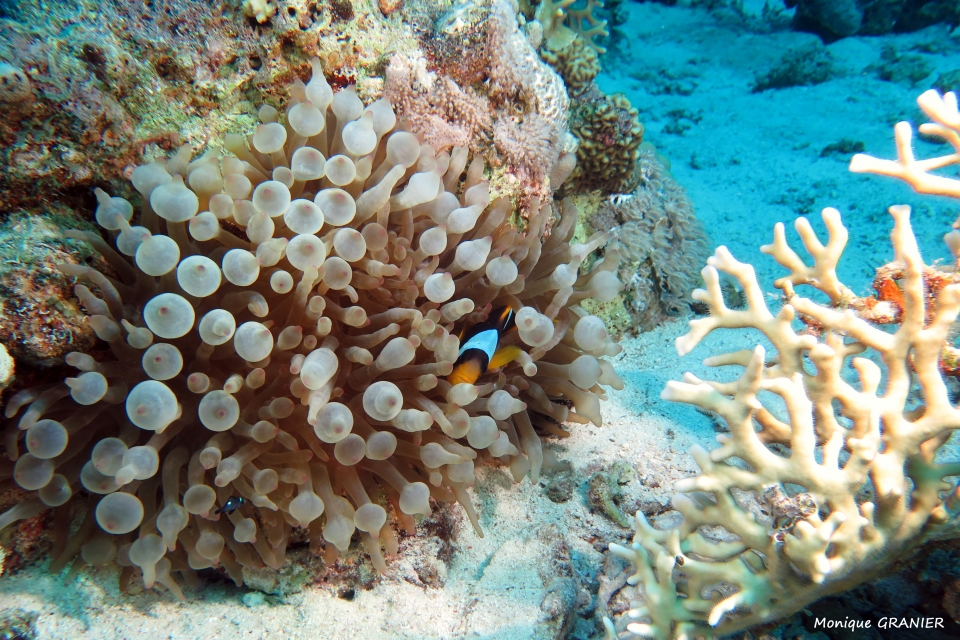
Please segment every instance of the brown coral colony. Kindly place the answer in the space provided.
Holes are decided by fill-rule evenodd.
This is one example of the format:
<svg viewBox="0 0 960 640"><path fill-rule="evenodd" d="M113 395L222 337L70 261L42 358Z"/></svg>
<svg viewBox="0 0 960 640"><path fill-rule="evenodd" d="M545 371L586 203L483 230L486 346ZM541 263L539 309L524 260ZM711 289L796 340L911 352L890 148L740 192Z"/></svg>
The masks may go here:
<svg viewBox="0 0 960 640"><path fill-rule="evenodd" d="M98 190L97 222L108 231L116 249L92 232L70 232L92 244L115 270L115 279L87 266L60 264L61 271L76 278L75 292L113 356L100 360L74 351L65 360L77 373L60 383L25 389L8 400L3 438L12 461L0 469L32 496L0 516L0 528L51 507L63 523L75 513L83 521L55 562L112 563L141 570L146 587L159 583L183 597L171 573L220 566L240 585L243 567L281 566L294 528L306 529L312 548L346 551L356 530L378 571L398 548L387 510L409 531L415 514L430 514L432 501L460 502L479 534L480 526L468 495L477 463L505 464L518 482L527 474L536 482L543 458L537 427L556 434L558 421L600 424L601 385L623 387L606 357L620 352L601 322L577 306L585 298L611 299L619 291L617 250L612 250L588 272L581 272L581 261L609 239L605 232L571 245L577 211L569 204L533 206L524 233L510 224L511 202L491 198L483 161L460 146L438 152L409 130L385 98L364 106L351 86L334 94L316 62L310 83L295 82L285 115L265 106L252 136L227 135L223 157L215 150L193 160L189 148L134 170L130 181L143 198L137 225L128 201ZM461 353L463 332L504 306L515 311L516 327L500 344L520 347L518 356L500 370L485 371L474 384L446 381ZM216 513L234 495L247 503L228 513Z"/></svg>

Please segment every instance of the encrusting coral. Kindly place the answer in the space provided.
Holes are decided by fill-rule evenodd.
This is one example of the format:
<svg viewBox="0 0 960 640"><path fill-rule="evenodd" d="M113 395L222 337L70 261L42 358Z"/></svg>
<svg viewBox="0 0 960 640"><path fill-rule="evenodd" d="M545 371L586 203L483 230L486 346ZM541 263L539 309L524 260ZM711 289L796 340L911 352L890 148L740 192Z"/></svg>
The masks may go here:
<svg viewBox="0 0 960 640"><path fill-rule="evenodd" d="M607 97L593 84L590 89L579 96L571 109L570 130L579 142L577 150L577 162L568 182L568 187L573 193L599 189L609 193L628 193L636 187L640 179L637 166L645 128L638 118L638 112L624 95L619 93Z"/></svg>
<svg viewBox="0 0 960 640"><path fill-rule="evenodd" d="M599 56L594 48L589 47L582 38L577 37L567 46L557 52L545 44L540 50L540 54L544 61L554 67L564 80L571 94L576 94L589 87L601 70Z"/></svg>
<svg viewBox="0 0 960 640"><path fill-rule="evenodd" d="M439 150L462 145L505 167L500 180L492 184L496 191L518 199L525 214L533 198L545 204L575 168L577 140L567 129L569 99L562 79L543 61L519 27L515 5L509 0L494 0L486 11L474 10L469 16L472 22L462 30L476 33L462 35L468 41L484 35L486 44L474 48L484 53L481 65L489 82L467 86L469 78L461 78L462 86L448 75L429 70L426 55L418 53L396 53L387 68L384 94L396 107L400 116L409 119L417 130L424 133L426 141Z"/></svg>
<svg viewBox="0 0 960 640"><path fill-rule="evenodd" d="M158 582L183 597L171 571L193 582L193 570L219 566L239 585L244 567L280 567L294 528L306 529L312 549L346 550L356 529L378 571L386 568L380 545L391 555L399 547L385 505L409 532L415 515L431 513L431 499L462 504L479 535L480 527L468 495L476 464L494 459L508 466L515 480L538 478L543 457L537 429L563 436L562 421L600 424L601 385L623 387L607 359L619 352L600 320L577 307L586 298L612 299L620 289L615 248L585 274L580 263L610 238L601 232L581 244L571 243L577 210L565 202L548 238L540 239L556 208L534 204L524 234L509 224L510 201L491 198L482 160L461 146L439 154L399 122L385 98L364 106L351 86L334 94L315 59L310 83L295 82L285 115L266 105L252 136L227 135L222 159L216 148L193 160L188 145L170 158L134 168L130 181L143 198L136 223L132 203L97 189L97 221L115 241L116 251L96 233L75 230L68 235L90 243L110 265L105 271L64 263L58 268L76 279L75 292L110 354L99 359L75 351L65 358L76 374L58 383L24 389L8 399L3 439L9 460L0 469L30 496L0 516L0 529L51 507L58 542L52 568L120 563L127 583L138 566L148 589ZM513 347L514 359L468 383L447 382L461 351L460 335L501 306L515 311L515 329L501 335L500 347ZM82 522L71 534L71 517Z"/></svg>
<svg viewBox="0 0 960 640"><path fill-rule="evenodd" d="M622 255L620 266L620 276L625 285L624 298L625 307L632 317L634 328L648 330L660 323L664 318L690 312L693 301L690 295L699 282L699 268L709 254L706 235L694 212L693 206L682 187L673 179L657 158L652 147L640 151L636 170L641 182L631 194L606 199L589 221L591 228L611 231L619 236Z"/></svg>
<svg viewBox="0 0 960 640"><path fill-rule="evenodd" d="M611 550L635 565L630 584L643 587L628 616L647 620L627 625L628 631L653 638L716 637L793 614L815 600L866 581L928 541L960 536L960 488L954 478L960 474L960 463L943 447L960 423L960 415L939 365L942 349L960 314L960 284L951 282L934 291L925 290L926 271L910 223L910 207L894 205L892 241L900 271L901 306L896 329L892 333L849 304L853 298L835 274L848 235L835 209L822 211L830 239L823 245L804 217L795 224L813 264L809 267L787 244L782 224L776 226L773 243L762 248L789 272L774 283L783 293L783 306L775 313L768 308L752 266L737 261L725 247L718 248L702 273L707 287L694 295L711 309L709 317L692 320L689 333L677 339L678 354L688 354L708 333L721 328L753 328L762 333L778 353L771 360L763 347L706 358L708 366L739 365L745 369L738 381L705 382L688 373L682 382L669 382L661 397L691 404L721 416L730 429L716 450L692 449L702 474L679 482L671 505L683 516L678 528L656 529L639 512L632 546L611 545ZM899 159L892 162L858 155L851 163L851 170L901 177L920 192L958 197L958 180L932 175L928 171L958 162L956 154L918 162L910 149L910 124L896 126ZM927 92L917 101L934 122L920 128L959 147L960 122L955 95ZM747 303L745 310L731 310L723 301L718 271L727 273L741 284ZM811 285L824 303L799 295L793 287ZM760 499L771 507L763 517L749 507ZM801 317L817 331L796 331L794 321ZM607 620L609 636L615 636L614 624ZM955 231L946 240L955 247Z"/></svg>

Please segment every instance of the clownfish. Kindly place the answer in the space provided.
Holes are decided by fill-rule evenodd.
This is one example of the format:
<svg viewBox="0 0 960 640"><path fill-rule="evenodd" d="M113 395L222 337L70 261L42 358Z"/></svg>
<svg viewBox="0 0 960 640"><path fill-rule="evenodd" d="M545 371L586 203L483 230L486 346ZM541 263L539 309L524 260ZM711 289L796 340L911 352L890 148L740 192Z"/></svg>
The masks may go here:
<svg viewBox="0 0 960 640"><path fill-rule="evenodd" d="M517 358L522 350L516 346L508 346L498 349L502 336L514 327L514 312L509 306L490 314L486 321L473 326L461 333L460 337L461 345L453 370L447 378L448 382L453 385L464 383L474 384L487 371L505 366Z"/></svg>

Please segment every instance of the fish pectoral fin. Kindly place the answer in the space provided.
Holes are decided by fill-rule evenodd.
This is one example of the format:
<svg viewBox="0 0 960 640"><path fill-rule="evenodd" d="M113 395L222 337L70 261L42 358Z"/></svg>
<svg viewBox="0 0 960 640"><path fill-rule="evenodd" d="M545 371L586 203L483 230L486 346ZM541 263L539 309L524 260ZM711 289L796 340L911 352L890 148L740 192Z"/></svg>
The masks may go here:
<svg viewBox="0 0 960 640"><path fill-rule="evenodd" d="M518 346L508 346L502 348L495 352L488 366L488 370L500 368L514 361L522 351Z"/></svg>
<svg viewBox="0 0 960 640"><path fill-rule="evenodd" d="M467 360L455 366L455 367L447 379L450 384L454 385L463 383L474 384L483 373L482 368L482 363L476 357Z"/></svg>

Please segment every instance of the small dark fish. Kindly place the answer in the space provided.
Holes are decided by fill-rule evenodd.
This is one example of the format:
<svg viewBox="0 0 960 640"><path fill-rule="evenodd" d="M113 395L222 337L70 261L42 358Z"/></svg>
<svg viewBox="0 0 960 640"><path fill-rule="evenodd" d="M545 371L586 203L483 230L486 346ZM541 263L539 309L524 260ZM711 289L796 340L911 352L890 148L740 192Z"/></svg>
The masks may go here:
<svg viewBox="0 0 960 640"><path fill-rule="evenodd" d="M452 384L466 383L473 384L486 372L506 365L513 361L521 351L519 347L509 346L498 350L499 343L503 335L514 327L514 312L509 306L490 314L488 320L472 327L461 335L461 348L453 370L446 380Z"/></svg>
<svg viewBox="0 0 960 640"><path fill-rule="evenodd" d="M217 514L228 514L235 511L247 503L243 497L237 496L230 496L223 506L214 513Z"/></svg>

